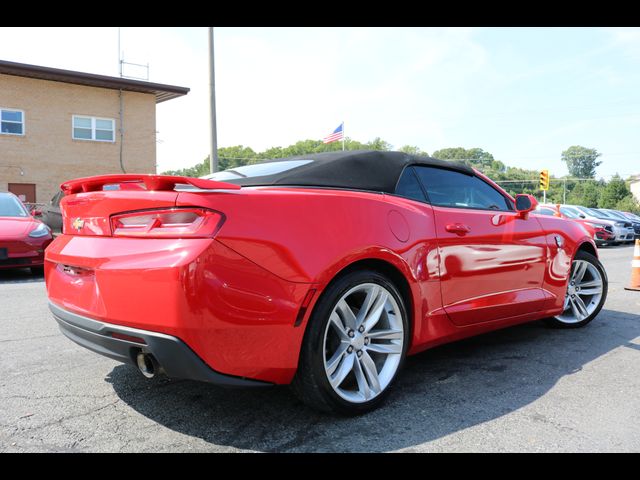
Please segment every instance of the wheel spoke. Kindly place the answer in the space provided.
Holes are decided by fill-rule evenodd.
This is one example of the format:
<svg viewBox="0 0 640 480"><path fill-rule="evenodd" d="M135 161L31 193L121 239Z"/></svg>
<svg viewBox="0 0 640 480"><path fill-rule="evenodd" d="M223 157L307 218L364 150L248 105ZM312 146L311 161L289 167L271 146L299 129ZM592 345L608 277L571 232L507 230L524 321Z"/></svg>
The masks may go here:
<svg viewBox="0 0 640 480"><path fill-rule="evenodd" d="M388 297L387 293L381 290L374 304L371 308L365 319L364 328L365 326L365 332L368 332L377 324L381 317L385 307Z"/></svg>
<svg viewBox="0 0 640 480"><path fill-rule="evenodd" d="M400 330L388 329L383 330L374 330L369 332L367 336L371 339L388 340L399 340L403 338L403 332Z"/></svg>
<svg viewBox="0 0 640 480"><path fill-rule="evenodd" d="M374 393L379 393L381 390L376 366L373 360L365 350L359 360L361 366L363 370L366 374L370 388Z"/></svg>
<svg viewBox="0 0 640 480"><path fill-rule="evenodd" d="M603 287L599 286L598 287L588 288L583 288L581 287L579 294L582 295L594 295L599 294L602 292L602 288Z"/></svg>
<svg viewBox="0 0 640 480"><path fill-rule="evenodd" d="M328 375L333 375L340 362L340 360L344 357L349 345L348 343L341 343L340 345L330 360L327 361L326 368Z"/></svg>
<svg viewBox="0 0 640 480"><path fill-rule="evenodd" d="M574 304L575 302L577 308L580 312L581 316L584 318L588 317L589 315L587 308L583 300L579 296L575 296L577 297L574 297Z"/></svg>
<svg viewBox="0 0 640 480"><path fill-rule="evenodd" d="M372 343L366 346L366 350L379 353L388 354L400 354L402 351L402 346L395 344L378 344Z"/></svg>
<svg viewBox="0 0 640 480"><path fill-rule="evenodd" d="M577 263L571 280L577 283L581 282L587 269L587 263L582 261L578 263Z"/></svg>
<svg viewBox="0 0 640 480"><path fill-rule="evenodd" d="M594 279L589 281L579 283L576 285L582 289L584 288L597 287L601 287L603 282L599 279Z"/></svg>
<svg viewBox="0 0 640 480"><path fill-rule="evenodd" d="M339 387L340 385L345 379L349 373L353 370L354 364L354 355L347 355L342 362L335 373L335 374L329 377L331 385L335 388Z"/></svg>
<svg viewBox="0 0 640 480"><path fill-rule="evenodd" d="M582 320L582 316L573 298L571 298L570 301L571 310L572 310L574 317L578 320Z"/></svg>
<svg viewBox="0 0 640 480"><path fill-rule="evenodd" d="M366 317L375 301L378 295L380 289L376 286L371 286L367 291L365 298L361 306L356 319L356 327L358 327L364 322Z"/></svg>
<svg viewBox="0 0 640 480"><path fill-rule="evenodd" d="M340 316L346 327L353 330L357 330L357 323L356 318L351 308L343 298L336 306L336 310Z"/></svg>
<svg viewBox="0 0 640 480"><path fill-rule="evenodd" d="M345 327L339 315L334 311L330 318L331 325L336 333L339 335L340 339L348 342L349 338Z"/></svg>
<svg viewBox="0 0 640 480"><path fill-rule="evenodd" d="M358 385L358 389L359 393L363 396L365 400L369 399L371 396L371 391L368 383L362 368L361 362L359 360L354 362L354 368L353 368L356 379Z"/></svg>

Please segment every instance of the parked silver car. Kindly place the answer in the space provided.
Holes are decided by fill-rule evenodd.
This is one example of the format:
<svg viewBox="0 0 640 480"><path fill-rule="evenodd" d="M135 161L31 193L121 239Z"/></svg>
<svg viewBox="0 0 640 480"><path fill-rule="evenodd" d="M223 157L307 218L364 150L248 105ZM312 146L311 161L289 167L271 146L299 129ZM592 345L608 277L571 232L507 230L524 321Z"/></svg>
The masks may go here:
<svg viewBox="0 0 640 480"><path fill-rule="evenodd" d="M626 238L625 243L633 243L635 236L635 229L634 222L629 219L624 215L620 212L610 209L598 208L600 209L593 209L597 212L599 212L605 216L605 218L614 220L624 222L624 225L627 230L627 234Z"/></svg>
<svg viewBox="0 0 640 480"><path fill-rule="evenodd" d="M564 205L561 207L568 207L579 212L579 217L593 220L599 223L611 226L615 237L613 241L614 244L626 242L634 238L632 233L629 240L630 229L632 231L631 223L615 219L609 218L602 213L597 211L598 210L576 205Z"/></svg>
<svg viewBox="0 0 640 480"><path fill-rule="evenodd" d="M40 220L51 228L53 232L60 233L62 229L62 220L60 208L60 200L64 195L62 191L60 191L46 204L41 209L41 215Z"/></svg>

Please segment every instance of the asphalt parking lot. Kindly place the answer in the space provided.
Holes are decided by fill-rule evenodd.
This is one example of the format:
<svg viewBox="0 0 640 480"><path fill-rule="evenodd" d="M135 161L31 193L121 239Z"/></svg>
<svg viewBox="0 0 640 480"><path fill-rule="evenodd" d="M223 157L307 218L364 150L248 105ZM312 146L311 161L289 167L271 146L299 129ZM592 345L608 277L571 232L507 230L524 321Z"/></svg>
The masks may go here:
<svg viewBox="0 0 640 480"><path fill-rule="evenodd" d="M339 418L314 412L297 401L286 387L257 390L227 390L206 384L162 378L148 381L136 370L87 351L63 337L48 311L43 278L32 276L28 270L0 271L0 452L72 452L76 451L211 452L252 451L266 452L509 451L640 451L640 293L623 290L629 279L633 246L601 248L600 254L609 276L609 296L602 312L588 327L577 330L553 330L538 322L499 331L435 349L410 358L392 396L382 409L359 418Z"/></svg>

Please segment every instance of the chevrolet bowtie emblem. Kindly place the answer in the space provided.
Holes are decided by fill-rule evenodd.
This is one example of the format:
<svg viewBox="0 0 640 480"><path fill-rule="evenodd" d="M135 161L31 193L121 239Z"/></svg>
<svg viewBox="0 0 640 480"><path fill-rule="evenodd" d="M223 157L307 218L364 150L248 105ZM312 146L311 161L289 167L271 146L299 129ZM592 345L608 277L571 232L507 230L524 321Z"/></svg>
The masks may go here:
<svg viewBox="0 0 640 480"><path fill-rule="evenodd" d="M84 226L85 222L81 218L77 218L73 221L72 226L73 228L78 230L78 231L82 229Z"/></svg>

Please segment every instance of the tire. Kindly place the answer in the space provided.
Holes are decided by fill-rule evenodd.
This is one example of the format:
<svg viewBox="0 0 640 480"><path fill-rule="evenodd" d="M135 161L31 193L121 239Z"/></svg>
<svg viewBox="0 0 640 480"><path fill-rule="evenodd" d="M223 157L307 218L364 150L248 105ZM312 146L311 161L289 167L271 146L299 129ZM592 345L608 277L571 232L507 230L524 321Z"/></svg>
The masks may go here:
<svg viewBox="0 0 640 480"><path fill-rule="evenodd" d="M573 260L570 277L567 283L567 295L565 299L565 310L559 315L544 320L548 325L555 328L579 328L588 324L598 315L606 300L608 288L608 281L605 269L599 260L594 256L584 251L578 251ZM582 275L578 270L578 266L583 266ZM576 300L570 299L570 291ZM578 307L578 299L582 303ZM600 283L600 288L595 284Z"/></svg>
<svg viewBox="0 0 640 480"><path fill-rule="evenodd" d="M316 305L309 321L303 342L298 370L292 384L293 391L306 405L318 410L346 415L359 415L377 408L387 397L403 365L409 342L409 319L404 300L396 287L386 276L371 270L357 270L337 278L329 285ZM365 315L358 315L366 303L368 307ZM375 319L377 311L380 318ZM380 350L388 350L387 354Z"/></svg>

